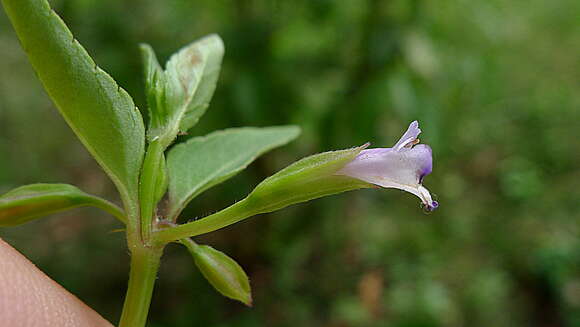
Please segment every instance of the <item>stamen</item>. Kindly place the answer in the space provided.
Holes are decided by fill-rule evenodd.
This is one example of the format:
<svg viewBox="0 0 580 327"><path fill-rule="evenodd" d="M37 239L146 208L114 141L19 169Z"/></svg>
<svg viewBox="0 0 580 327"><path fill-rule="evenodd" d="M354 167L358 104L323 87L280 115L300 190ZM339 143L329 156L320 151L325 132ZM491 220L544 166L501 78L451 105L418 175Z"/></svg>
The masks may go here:
<svg viewBox="0 0 580 327"><path fill-rule="evenodd" d="M426 210L430 212L436 210L439 205L438 201L433 200L431 195L427 189L421 185L418 188L419 193L421 198L424 210Z"/></svg>
<svg viewBox="0 0 580 327"><path fill-rule="evenodd" d="M407 139L395 148L395 150L399 150L403 148L410 148L414 145L420 142L418 138L411 138Z"/></svg>
<svg viewBox="0 0 580 327"><path fill-rule="evenodd" d="M405 148L410 148L415 145L419 143L420 143L420 139L417 138L409 142L404 145Z"/></svg>
<svg viewBox="0 0 580 327"><path fill-rule="evenodd" d="M438 208L439 204L437 201L434 201L430 204L421 203L421 207L424 213L426 214L430 214Z"/></svg>

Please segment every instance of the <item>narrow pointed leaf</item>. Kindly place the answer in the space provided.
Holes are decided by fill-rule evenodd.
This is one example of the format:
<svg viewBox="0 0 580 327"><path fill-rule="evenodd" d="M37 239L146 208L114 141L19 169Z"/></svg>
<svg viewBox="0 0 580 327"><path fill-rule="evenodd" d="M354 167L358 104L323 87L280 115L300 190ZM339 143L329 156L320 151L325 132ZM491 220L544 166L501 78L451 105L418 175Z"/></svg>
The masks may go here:
<svg viewBox="0 0 580 327"><path fill-rule="evenodd" d="M46 0L1 0L28 57L44 87L69 125L117 186L125 200L129 199L130 194L137 194L138 184L138 177L144 150L144 128L141 116L127 92L118 86L112 78L97 66L86 51L78 42L61 19L50 7Z"/></svg>
<svg viewBox="0 0 580 327"><path fill-rule="evenodd" d="M168 182L169 182L167 174L167 167L166 160L163 154L160 159L158 177L156 181L157 182L155 187L156 193L154 200L155 204L159 202L163 197L165 195L168 188Z"/></svg>
<svg viewBox="0 0 580 327"><path fill-rule="evenodd" d="M145 91L147 99L149 116L149 120L148 137L150 142L153 138L158 137L162 134L164 128L167 123L168 114L166 110L165 99L165 73L159 64L153 49L148 44L142 44L140 46L144 64L145 82Z"/></svg>
<svg viewBox="0 0 580 327"><path fill-rule="evenodd" d="M98 207L112 214L122 221L125 221L123 211L111 203L103 199L88 194L71 185L63 184L31 184L33 185L22 186L0 196L0 227L14 226L19 225L40 217L74 208L84 206L93 206Z"/></svg>
<svg viewBox="0 0 580 327"><path fill-rule="evenodd" d="M255 128L250 127L230 129L216 132L204 137L198 137L191 139L185 143L174 146L168 153L167 164L169 179L170 217L176 217L191 199L207 189L226 180L245 168L262 153L287 143L297 137L300 132L299 128L294 126L281 126L279 127Z"/></svg>
<svg viewBox="0 0 580 327"><path fill-rule="evenodd" d="M187 247L194 259L195 264L200 270L203 275L208 281L218 292L227 297L241 302L249 306L252 306L252 299L249 278L239 264L222 252L206 245L199 245L190 240L185 240L181 242Z"/></svg>

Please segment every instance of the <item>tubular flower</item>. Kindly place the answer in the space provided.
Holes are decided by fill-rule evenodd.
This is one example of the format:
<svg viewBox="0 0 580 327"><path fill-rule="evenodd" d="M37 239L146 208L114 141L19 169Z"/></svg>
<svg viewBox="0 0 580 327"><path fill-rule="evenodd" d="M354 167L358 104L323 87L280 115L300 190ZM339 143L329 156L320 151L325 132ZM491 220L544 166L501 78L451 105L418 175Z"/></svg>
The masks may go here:
<svg viewBox="0 0 580 327"><path fill-rule="evenodd" d="M420 198L424 207L428 211L433 211L439 206L438 202L432 199L430 192L422 185L423 178L432 172L432 150L428 145L420 144L417 137L421 132L417 121L413 121L404 134L392 148L378 148L362 150L354 159L339 170L335 174L348 176L354 178L386 188L395 188L409 192Z"/></svg>

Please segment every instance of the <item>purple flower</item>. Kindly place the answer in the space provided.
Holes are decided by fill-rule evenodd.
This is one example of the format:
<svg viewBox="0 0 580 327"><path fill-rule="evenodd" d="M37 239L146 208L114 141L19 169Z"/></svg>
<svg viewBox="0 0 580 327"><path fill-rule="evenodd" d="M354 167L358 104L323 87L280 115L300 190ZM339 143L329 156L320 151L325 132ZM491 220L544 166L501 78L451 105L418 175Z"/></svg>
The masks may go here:
<svg viewBox="0 0 580 327"><path fill-rule="evenodd" d="M413 121L398 142L391 148L379 148L362 150L356 158L339 170L336 174L344 175L386 188L397 188L412 193L420 198L426 210L433 211L439 206L438 202L433 200L430 193L422 184L423 178L432 172L432 149L427 145L421 144L415 145L420 142L417 137L421 132L417 121Z"/></svg>

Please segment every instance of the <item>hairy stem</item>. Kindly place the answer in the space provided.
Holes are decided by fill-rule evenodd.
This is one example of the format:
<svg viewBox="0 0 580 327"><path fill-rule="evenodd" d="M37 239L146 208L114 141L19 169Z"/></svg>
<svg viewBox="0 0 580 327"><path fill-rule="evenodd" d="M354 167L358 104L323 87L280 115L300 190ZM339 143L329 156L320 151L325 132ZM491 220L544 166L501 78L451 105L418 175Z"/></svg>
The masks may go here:
<svg viewBox="0 0 580 327"><path fill-rule="evenodd" d="M119 325L119 327L143 327L146 323L155 282L163 248L151 248L140 246L132 249L131 254L131 262L129 282L128 288Z"/></svg>
<svg viewBox="0 0 580 327"><path fill-rule="evenodd" d="M177 226L159 230L152 235L152 244L164 244L214 231L233 224L258 213L254 210L249 209L246 198L216 213L199 220L198 220Z"/></svg>
<svg viewBox="0 0 580 327"><path fill-rule="evenodd" d="M136 210L131 212L127 229L127 239L131 257L130 273L128 287L121 317L118 327L145 327L157 274L164 245L155 247L151 245L151 234L153 226L157 196L158 181L160 177L159 171L161 166L160 162L163 158L163 148L158 141L152 141L149 145L144 161L140 178L139 203Z"/></svg>

